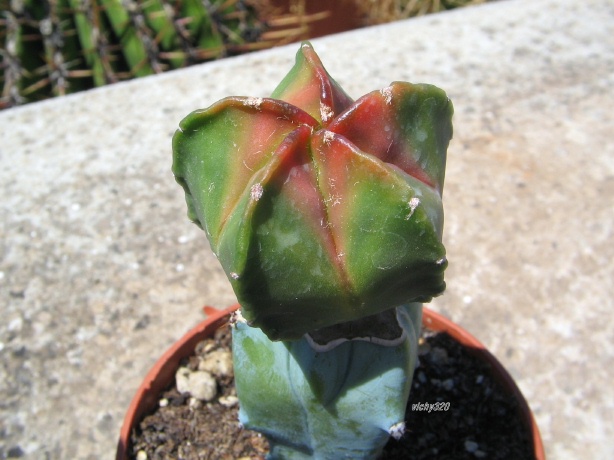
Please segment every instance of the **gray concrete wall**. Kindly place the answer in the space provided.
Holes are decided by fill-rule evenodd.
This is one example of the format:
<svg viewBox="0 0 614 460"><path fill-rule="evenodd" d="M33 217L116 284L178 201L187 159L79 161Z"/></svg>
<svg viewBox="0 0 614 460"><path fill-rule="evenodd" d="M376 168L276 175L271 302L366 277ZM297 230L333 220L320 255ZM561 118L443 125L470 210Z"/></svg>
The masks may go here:
<svg viewBox="0 0 614 460"><path fill-rule="evenodd" d="M490 347L515 377L533 409L551 459L606 458L614 451L613 405L614 331L611 319L614 291L614 140L614 3L610 0L510 0L315 40L314 44L328 70L354 98L396 80L433 83L445 89L455 104L455 136L450 148L445 193L448 291L431 306L460 323ZM297 45L276 49L0 112L0 319L0 459L20 449L26 458L71 459L112 458L124 412L144 373L170 344L202 318L201 305L228 306L235 298L202 233L186 220L183 194L170 173L172 134L183 115L229 95L267 96L292 65Z"/></svg>

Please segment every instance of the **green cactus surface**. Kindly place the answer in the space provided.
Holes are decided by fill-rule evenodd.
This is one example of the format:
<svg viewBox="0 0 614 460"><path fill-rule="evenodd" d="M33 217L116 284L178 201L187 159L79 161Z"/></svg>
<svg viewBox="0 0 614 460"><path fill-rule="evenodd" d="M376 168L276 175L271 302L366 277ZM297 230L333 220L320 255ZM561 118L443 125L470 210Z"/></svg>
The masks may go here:
<svg viewBox="0 0 614 460"><path fill-rule="evenodd" d="M260 431L267 436L270 446L270 459L299 459L334 460L349 458L355 460L376 458L391 435L402 435L404 428L404 415L416 359L417 342L422 308L421 304L410 304L397 308L397 317L403 332L402 338L395 346L384 346L363 340L346 341L327 352L315 351L307 338L290 342L272 342L259 330L238 320L233 329L233 352L236 371L235 383L241 403L240 422L247 428Z"/></svg>
<svg viewBox="0 0 614 460"><path fill-rule="evenodd" d="M260 328L273 340L297 340L309 331L375 314L406 302L426 302L445 289L443 274L447 263L441 237L443 222L442 194L447 147L452 134L452 105L443 91L433 86L398 82L353 101L328 74L309 43L301 45L295 66L270 98L230 97L184 118L173 140L174 157L173 172L185 191L190 218L204 229L233 287L249 324Z"/></svg>

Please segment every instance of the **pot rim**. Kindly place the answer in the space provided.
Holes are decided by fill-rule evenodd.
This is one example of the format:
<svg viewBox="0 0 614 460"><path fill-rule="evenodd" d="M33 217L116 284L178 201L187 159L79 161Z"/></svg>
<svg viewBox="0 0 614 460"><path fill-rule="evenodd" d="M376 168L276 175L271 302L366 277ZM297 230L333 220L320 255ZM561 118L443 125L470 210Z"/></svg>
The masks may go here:
<svg viewBox="0 0 614 460"><path fill-rule="evenodd" d="M204 310L207 317L200 323L189 331L169 348L156 362L147 374L138 389L129 406L121 428L117 449L116 460L129 460L128 451L133 427L142 419L144 415L155 407L158 403L159 394L167 387L174 377L176 369L183 358L193 353L194 349L204 336L211 335L220 327L228 321L228 316L240 306L236 304L221 310L205 305ZM512 377L492 353L476 338L460 326L438 313L424 306L422 325L435 331L447 333L453 338L466 347L471 353L487 362L503 387L518 400L524 422L531 430L535 460L545 460L544 448L538 427L528 404Z"/></svg>

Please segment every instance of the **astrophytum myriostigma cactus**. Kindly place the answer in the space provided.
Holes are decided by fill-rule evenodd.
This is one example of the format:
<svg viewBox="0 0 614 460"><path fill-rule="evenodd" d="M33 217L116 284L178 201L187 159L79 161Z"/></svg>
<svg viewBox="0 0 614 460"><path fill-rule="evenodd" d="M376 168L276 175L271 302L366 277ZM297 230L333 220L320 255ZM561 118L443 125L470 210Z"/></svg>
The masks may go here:
<svg viewBox="0 0 614 460"><path fill-rule="evenodd" d="M375 458L390 435L402 433L403 418L416 356L416 336L420 326L421 304L444 291L445 250L441 242L443 222L442 194L447 147L452 135L452 105L442 90L432 86L398 82L353 101L328 74L309 43L303 43L295 65L270 98L230 97L184 118L173 140L174 157L173 172L185 191L190 218L205 230L211 245L229 279L242 307L233 331L237 391L241 402L240 419L245 426L264 432L271 443L271 458Z"/></svg>
<svg viewBox="0 0 614 460"><path fill-rule="evenodd" d="M451 121L452 105L442 90L432 86L397 82L353 102L328 74L309 44L302 44L296 64L270 98L229 97L204 110L194 112L182 121L173 141L175 177L185 190L191 219L204 228L241 304L244 317L250 324L261 328L271 339L296 339L309 331L384 311L407 301L427 301L444 290L443 272L447 264L441 238L443 215L441 199L447 146L452 134Z"/></svg>

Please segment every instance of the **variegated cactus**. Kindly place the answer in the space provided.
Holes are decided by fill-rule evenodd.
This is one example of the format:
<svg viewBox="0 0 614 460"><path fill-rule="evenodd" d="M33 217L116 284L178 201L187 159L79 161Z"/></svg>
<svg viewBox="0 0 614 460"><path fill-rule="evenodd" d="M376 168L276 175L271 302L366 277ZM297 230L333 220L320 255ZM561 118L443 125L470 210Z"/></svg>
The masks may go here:
<svg viewBox="0 0 614 460"><path fill-rule="evenodd" d="M443 220L442 195L447 147L452 134L452 105L443 91L432 86L398 82L353 101L328 74L309 43L303 43L295 65L270 98L229 97L204 110L194 112L183 120L173 140L174 157L173 172L185 191L190 218L204 229L241 303L241 319L235 326L236 387L241 401L241 422L266 434L272 443L271 458L371 458L379 452L389 435L401 426L415 359L421 304L444 291L445 250L441 242Z"/></svg>
<svg viewBox="0 0 614 460"><path fill-rule="evenodd" d="M302 44L296 65L270 98L228 97L205 110L194 112L183 120L174 139L174 174L185 189L191 218L203 227L234 288L246 319L273 339L296 339L309 331L384 311L407 301L426 301L444 290L445 251L441 242L442 220L441 196L447 146L450 138L452 105L442 91L432 86L396 83L353 102L325 71L310 44Z"/></svg>

